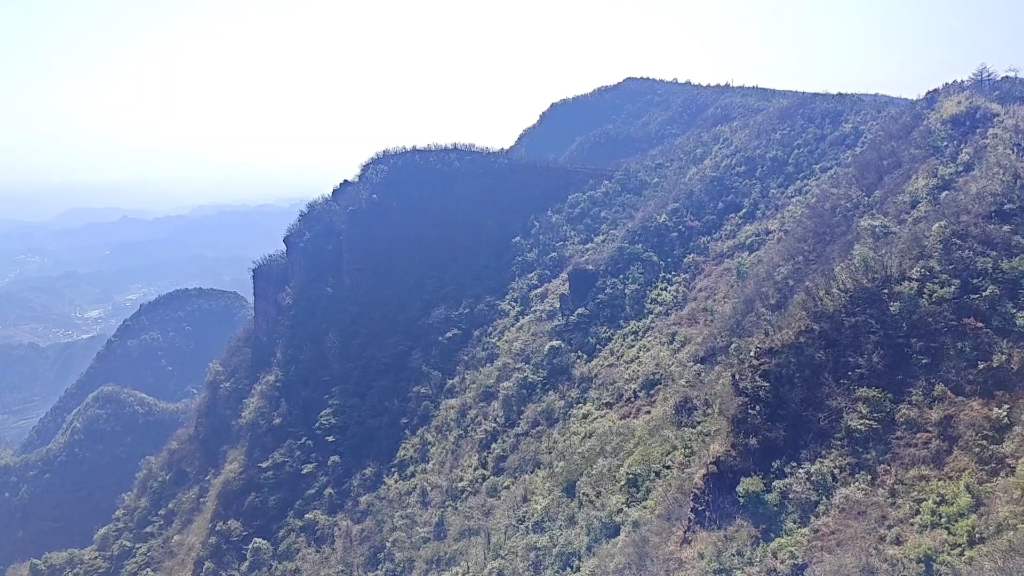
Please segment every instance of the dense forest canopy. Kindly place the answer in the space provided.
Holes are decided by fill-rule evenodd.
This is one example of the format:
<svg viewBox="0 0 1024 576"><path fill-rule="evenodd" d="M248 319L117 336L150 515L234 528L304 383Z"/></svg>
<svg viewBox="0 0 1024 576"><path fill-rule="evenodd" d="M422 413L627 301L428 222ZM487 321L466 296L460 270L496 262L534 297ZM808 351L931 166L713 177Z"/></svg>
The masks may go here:
<svg viewBox="0 0 1024 576"><path fill-rule="evenodd" d="M119 496L129 489L142 460L160 451L174 432L183 425L188 404L176 405L162 402L136 391L114 386L105 386L90 394L68 418L60 432L48 446L34 452L0 461L0 566L52 551L88 544L95 531L105 523L116 508Z"/></svg>
<svg viewBox="0 0 1024 576"><path fill-rule="evenodd" d="M211 370L194 416L160 455L145 463L130 493L90 546L53 553L13 568L10 574L346 574L575 574L1019 574L1024 514L1024 394L1024 80L984 73L944 86L917 100L842 94L813 94L632 79L554 105L505 152L463 147L396 149L370 159L355 178L308 206L284 237L284 249L259 260L253 270L255 320Z"/></svg>

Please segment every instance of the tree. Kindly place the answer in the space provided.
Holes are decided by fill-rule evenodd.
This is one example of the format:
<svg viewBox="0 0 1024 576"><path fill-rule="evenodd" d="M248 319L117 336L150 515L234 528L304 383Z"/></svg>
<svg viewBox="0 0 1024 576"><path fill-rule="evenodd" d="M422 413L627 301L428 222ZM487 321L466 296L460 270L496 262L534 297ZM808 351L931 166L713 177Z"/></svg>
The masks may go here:
<svg viewBox="0 0 1024 576"><path fill-rule="evenodd" d="M1015 77L1013 78L1018 78L1021 72L1020 68L1016 66L1009 66L1005 72L1006 74Z"/></svg>
<svg viewBox="0 0 1024 576"><path fill-rule="evenodd" d="M969 84L976 86L985 87L998 79L998 75L996 71L983 62L974 71L969 78Z"/></svg>
<svg viewBox="0 0 1024 576"><path fill-rule="evenodd" d="M272 546L267 540L260 538L254 538L247 549L246 560L241 569L247 574L262 574L267 572L273 567L274 561L274 551Z"/></svg>

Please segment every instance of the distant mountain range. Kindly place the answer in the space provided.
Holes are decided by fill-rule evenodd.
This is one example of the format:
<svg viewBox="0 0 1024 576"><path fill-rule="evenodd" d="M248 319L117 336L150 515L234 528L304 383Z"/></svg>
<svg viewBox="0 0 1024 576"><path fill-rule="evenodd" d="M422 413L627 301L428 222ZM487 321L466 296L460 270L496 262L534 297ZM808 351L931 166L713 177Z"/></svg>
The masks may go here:
<svg viewBox="0 0 1024 576"><path fill-rule="evenodd" d="M258 206L269 207L281 207L310 201L308 196L291 196L256 202L201 202L159 207L127 207L114 204L102 205L67 205L72 201L64 190L54 190L48 187L32 192L8 188L0 188L0 197L3 201L3 215L0 219L0 230L10 226L25 223L59 226L75 226L84 224L115 221L124 217L143 219L153 219L165 216L182 215L197 211L201 213L223 210L248 210ZM77 193L80 198L89 198L91 194L101 195L103 190L90 187ZM47 201L47 194L64 200L56 205L57 200Z"/></svg>
<svg viewBox="0 0 1024 576"><path fill-rule="evenodd" d="M301 198L291 198L257 204L235 203L188 205L174 209L162 210L130 209L114 207L78 207L65 210L48 219L31 222L38 224L45 224L61 226L75 226L96 223L113 222L125 218L151 220L167 216L204 216L225 211L273 211L295 205L303 205L309 199ZM27 222L23 220L8 220L12 223ZM0 228L4 224L0 220Z"/></svg>
<svg viewBox="0 0 1024 576"><path fill-rule="evenodd" d="M27 341L46 343L111 331L142 301L176 288L203 286L249 293L249 266L254 259L278 246L284 230L303 206L299 204L215 205L193 207L183 214L147 218L117 209L78 209L44 222L6 222L0 225L0 342Z"/></svg>

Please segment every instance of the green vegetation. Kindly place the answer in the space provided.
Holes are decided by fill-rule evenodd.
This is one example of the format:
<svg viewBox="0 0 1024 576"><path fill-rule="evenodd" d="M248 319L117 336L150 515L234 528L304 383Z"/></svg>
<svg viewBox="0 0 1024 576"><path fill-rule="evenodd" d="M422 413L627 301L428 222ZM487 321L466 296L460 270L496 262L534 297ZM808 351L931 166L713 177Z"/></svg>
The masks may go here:
<svg viewBox="0 0 1024 576"><path fill-rule="evenodd" d="M13 445L21 442L35 423L87 366L106 338L100 335L43 346L35 343L15 344L0 344L0 439L5 439Z"/></svg>
<svg viewBox="0 0 1024 576"><path fill-rule="evenodd" d="M97 529L110 520L121 495L129 490L143 460L159 452L184 422L193 402L191 388L201 388L209 364L225 349L230 338L249 321L249 304L237 293L205 289L189 289L172 292L144 305L118 328L86 370L35 428L16 454L0 454L0 566L69 547L87 545ZM49 428L53 421L60 424L51 435Z"/></svg>
<svg viewBox="0 0 1024 576"><path fill-rule="evenodd" d="M104 386L90 395L69 417L58 435L47 447L25 456L10 458L0 464L0 564L87 543L98 528L109 519L120 495L130 488L141 460L158 452L184 421L186 404L175 405L164 403L138 392L113 386Z"/></svg>
<svg viewBox="0 0 1024 576"><path fill-rule="evenodd" d="M249 304L238 293L209 289L184 289L171 292L141 305L138 311L122 323L100 350L85 372L74 382L31 430L18 452L26 454L44 447L53 440L72 412L91 394L104 385L113 384L142 392L159 400L174 402L195 396L205 376L209 363L223 351L228 341L250 317Z"/></svg>
<svg viewBox="0 0 1024 576"><path fill-rule="evenodd" d="M942 87L915 101L853 95L819 95L632 79L553 106L508 152L459 147L391 151L370 159L357 178L308 206L284 238L286 250L262 258L253 271L256 322L211 371L195 417L160 455L147 462L116 514L87 548L49 554L13 569L13 574L319 574L372 575L657 574L1012 574L1024 544L1024 402L1020 393L1024 339L1024 80L984 75Z"/></svg>

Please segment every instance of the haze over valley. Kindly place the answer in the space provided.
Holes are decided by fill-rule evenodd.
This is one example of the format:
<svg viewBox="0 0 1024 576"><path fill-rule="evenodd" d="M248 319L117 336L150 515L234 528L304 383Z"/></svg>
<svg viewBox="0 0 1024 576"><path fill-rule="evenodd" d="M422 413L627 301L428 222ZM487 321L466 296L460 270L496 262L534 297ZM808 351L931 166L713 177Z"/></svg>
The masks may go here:
<svg viewBox="0 0 1024 576"><path fill-rule="evenodd" d="M164 216L117 210L72 210L42 222L8 221L0 227L0 342L50 343L104 333L108 334L142 302L177 288L203 286L249 293L249 268L253 260L279 245L282 232L303 205L292 201L274 204L196 207L183 214Z"/></svg>
<svg viewBox="0 0 1024 576"><path fill-rule="evenodd" d="M284 229L295 217L303 203L284 201L274 204L197 206L174 215L115 209L80 209L67 211L48 220L34 222L10 220L0 224L0 441L17 443L85 368L108 337L141 305L165 293L181 288L202 287L228 290L251 298L250 268L254 260L278 246Z"/></svg>

